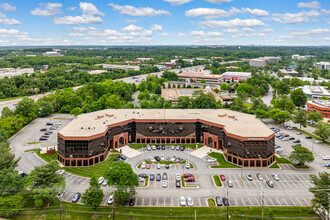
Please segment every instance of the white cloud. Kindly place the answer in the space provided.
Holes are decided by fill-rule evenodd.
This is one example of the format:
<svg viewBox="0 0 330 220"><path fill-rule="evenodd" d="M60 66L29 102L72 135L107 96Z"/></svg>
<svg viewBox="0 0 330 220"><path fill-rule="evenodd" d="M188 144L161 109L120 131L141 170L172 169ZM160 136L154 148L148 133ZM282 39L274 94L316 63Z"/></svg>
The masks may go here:
<svg viewBox="0 0 330 220"><path fill-rule="evenodd" d="M326 15L330 15L330 10L322 9L321 12Z"/></svg>
<svg viewBox="0 0 330 220"><path fill-rule="evenodd" d="M68 36L73 37L82 37L86 35L82 33L81 33L69 33Z"/></svg>
<svg viewBox="0 0 330 220"><path fill-rule="evenodd" d="M135 19L126 19L125 22L128 23L136 23L138 21Z"/></svg>
<svg viewBox="0 0 330 220"><path fill-rule="evenodd" d="M263 22L259 20L255 19L246 19L244 20L236 18L236 19L224 21L225 20L211 20L203 21L198 23L200 27L219 28L228 28L247 27L258 27L265 26L267 25Z"/></svg>
<svg viewBox="0 0 330 220"><path fill-rule="evenodd" d="M55 18L53 20L54 24L61 25L65 24L69 25L88 24L95 24L102 23L102 18L98 16L104 16L104 13L100 12L93 4L84 2L80 2L79 6L82 12L82 16L67 16Z"/></svg>
<svg viewBox="0 0 330 220"><path fill-rule="evenodd" d="M169 37L171 35L168 33L161 33L160 35L165 37Z"/></svg>
<svg viewBox="0 0 330 220"><path fill-rule="evenodd" d="M50 17L55 15L61 13L60 9L63 5L59 3L42 3L38 4L41 6L31 11L31 14L37 16L39 16Z"/></svg>
<svg viewBox="0 0 330 220"><path fill-rule="evenodd" d="M26 32L22 32L16 29L8 29L0 28L0 37L5 38L20 38L27 37L30 35Z"/></svg>
<svg viewBox="0 0 330 220"><path fill-rule="evenodd" d="M304 11L294 14L293 13L277 14L274 13L273 16L272 20L276 22L288 24L290 24L305 23L310 21L309 17L316 17L320 15L320 14L318 11L312 10L307 12L305 11Z"/></svg>
<svg viewBox="0 0 330 220"><path fill-rule="evenodd" d="M241 33L239 34L231 36L236 38L239 37L245 38L250 37L264 37L268 35L264 33Z"/></svg>
<svg viewBox="0 0 330 220"><path fill-rule="evenodd" d="M8 17L4 14L0 12L0 24L11 25L20 25L21 23L21 22L15 19L6 18Z"/></svg>
<svg viewBox="0 0 330 220"><path fill-rule="evenodd" d="M0 6L1 9L5 11L16 11L16 7L11 5L7 3L1 3Z"/></svg>
<svg viewBox="0 0 330 220"><path fill-rule="evenodd" d="M274 32L274 30L269 28L267 28L260 31L262 33L267 33Z"/></svg>
<svg viewBox="0 0 330 220"><path fill-rule="evenodd" d="M153 26L152 24L151 30L154 31L162 31L163 29L164 28L160 25L154 24Z"/></svg>
<svg viewBox="0 0 330 220"><path fill-rule="evenodd" d="M104 13L100 12L92 3L82 2L80 2L79 7L80 5L80 9L81 9L83 14L99 16L104 16Z"/></svg>
<svg viewBox="0 0 330 220"><path fill-rule="evenodd" d="M322 36L330 36L330 29L324 29L318 28L320 29L316 29L304 30L291 32L290 34L285 35L281 35L280 38L283 39L301 39L312 38L316 38Z"/></svg>
<svg viewBox="0 0 330 220"><path fill-rule="evenodd" d="M316 9L320 9L320 3L317 1L313 1L309 2L301 2L297 4L297 7L300 8L305 8Z"/></svg>
<svg viewBox="0 0 330 220"><path fill-rule="evenodd" d="M77 9L77 7L70 7L68 8L67 9L67 10L72 11L76 11Z"/></svg>
<svg viewBox="0 0 330 220"><path fill-rule="evenodd" d="M185 34L181 32L180 32L176 35L179 37L186 37L186 34Z"/></svg>
<svg viewBox="0 0 330 220"><path fill-rule="evenodd" d="M132 24L130 25L129 25L123 28L122 30L128 32L138 32L143 30L143 28L139 26L137 26L133 24Z"/></svg>
<svg viewBox="0 0 330 220"><path fill-rule="evenodd" d="M255 9L245 8L238 9L234 7L227 11L221 9L211 8L199 8L191 9L187 11L185 11L185 15L188 17L203 17L207 19L218 18L228 17L235 14L240 13L248 13L254 16L260 17L265 16L267 16L269 13L267 11L259 9Z"/></svg>
<svg viewBox="0 0 330 220"><path fill-rule="evenodd" d="M169 12L165 10L156 10L152 8L148 7L135 7L128 5L126 5L122 6L111 3L107 5L109 5L110 6L121 14L133 16L146 16L150 17L162 15L170 15L170 12Z"/></svg>
<svg viewBox="0 0 330 220"><path fill-rule="evenodd" d="M227 28L223 30L224 32L229 33L237 33L240 31L236 28Z"/></svg>
<svg viewBox="0 0 330 220"><path fill-rule="evenodd" d="M235 0L203 0L207 2L216 4L227 3L234 1Z"/></svg>
<svg viewBox="0 0 330 220"><path fill-rule="evenodd" d="M249 33L254 32L255 32L255 30L251 28L246 27L245 26L242 30L246 32L251 32Z"/></svg>
<svg viewBox="0 0 330 220"><path fill-rule="evenodd" d="M223 35L221 32L206 32L206 33L203 31L192 31L191 30L190 35L197 38L210 37L219 37Z"/></svg>
<svg viewBox="0 0 330 220"><path fill-rule="evenodd" d="M172 5L181 5L189 2L193 0L165 0L163 1L168 2Z"/></svg>

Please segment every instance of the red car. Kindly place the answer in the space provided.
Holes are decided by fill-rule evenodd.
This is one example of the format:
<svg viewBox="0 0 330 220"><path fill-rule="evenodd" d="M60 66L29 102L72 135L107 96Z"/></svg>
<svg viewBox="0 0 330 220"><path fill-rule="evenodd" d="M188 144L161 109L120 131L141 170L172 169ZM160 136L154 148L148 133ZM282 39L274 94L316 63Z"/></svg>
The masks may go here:
<svg viewBox="0 0 330 220"><path fill-rule="evenodd" d="M185 178L185 182L195 182L195 178L193 176L191 177Z"/></svg>
<svg viewBox="0 0 330 220"><path fill-rule="evenodd" d="M150 169L151 165L152 164L148 163L146 165L146 169Z"/></svg>
<svg viewBox="0 0 330 220"><path fill-rule="evenodd" d="M193 177L193 174L187 173L185 173L184 175L184 179L185 178Z"/></svg>
<svg viewBox="0 0 330 220"><path fill-rule="evenodd" d="M223 182L224 181L226 180L225 176L222 174L221 173L220 178Z"/></svg>

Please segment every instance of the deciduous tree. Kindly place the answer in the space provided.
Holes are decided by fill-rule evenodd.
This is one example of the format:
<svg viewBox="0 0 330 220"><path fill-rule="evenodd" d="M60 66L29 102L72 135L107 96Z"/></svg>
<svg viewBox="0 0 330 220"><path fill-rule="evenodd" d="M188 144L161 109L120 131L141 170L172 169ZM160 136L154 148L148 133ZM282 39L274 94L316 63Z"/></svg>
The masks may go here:
<svg viewBox="0 0 330 220"><path fill-rule="evenodd" d="M294 151L291 152L289 158L291 161L300 166L302 166L307 162L312 162L314 161L314 157L312 152L307 149L307 148L300 145L298 145L294 147Z"/></svg>
<svg viewBox="0 0 330 220"><path fill-rule="evenodd" d="M329 138L330 134L330 125L326 122L324 122L320 121L319 123L318 121L317 128L314 132L314 134L318 135L323 141L327 140Z"/></svg>

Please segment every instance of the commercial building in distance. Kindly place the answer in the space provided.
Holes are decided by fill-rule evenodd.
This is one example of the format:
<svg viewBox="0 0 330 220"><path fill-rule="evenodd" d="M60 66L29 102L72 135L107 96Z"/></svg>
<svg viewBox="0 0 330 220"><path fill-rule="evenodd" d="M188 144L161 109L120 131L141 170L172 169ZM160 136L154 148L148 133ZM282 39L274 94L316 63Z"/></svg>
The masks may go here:
<svg viewBox="0 0 330 220"><path fill-rule="evenodd" d="M187 81L190 82L190 81L201 82L202 78L203 79L207 82L205 83L213 84L217 84L221 83L222 76L220 75L212 74L208 74L204 72L200 71L201 72L183 72L177 75L179 79L184 79L187 83Z"/></svg>
<svg viewBox="0 0 330 220"><path fill-rule="evenodd" d="M330 94L327 87L319 86L314 86L306 85L302 87L299 88L302 88L304 93L305 93L308 98L313 98L318 99L324 96L330 98Z"/></svg>
<svg viewBox="0 0 330 220"><path fill-rule="evenodd" d="M221 75L222 76L222 80L225 81L233 81L231 80L238 81L245 81L249 78L251 78L252 74L249 72L226 72Z"/></svg>
<svg viewBox="0 0 330 220"><path fill-rule="evenodd" d="M0 79L7 77L10 78L16 76L20 76L24 74L32 75L30 74L34 73L34 69L32 68L1 68L0 71Z"/></svg>
<svg viewBox="0 0 330 220"><path fill-rule="evenodd" d="M316 62L318 63L314 63L314 67L320 70L325 69L330 70L330 63L328 62Z"/></svg>
<svg viewBox="0 0 330 220"><path fill-rule="evenodd" d="M129 143L150 144L190 144L201 143L212 148L222 150L226 159L230 162L246 167L266 167L270 165L275 161L274 138L274 132L253 115L233 111L225 109L108 109L79 115L66 126L58 133L58 161L65 166L90 166L105 160L108 153L111 149L116 149Z"/></svg>
<svg viewBox="0 0 330 220"><path fill-rule="evenodd" d="M324 118L330 120L330 101L328 100L312 100L307 103L307 112L314 111L321 113L322 113L323 117Z"/></svg>
<svg viewBox="0 0 330 220"><path fill-rule="evenodd" d="M60 52L56 51L48 51L44 53L41 55L48 57L54 57L63 56Z"/></svg>
<svg viewBox="0 0 330 220"><path fill-rule="evenodd" d="M293 59L300 60L306 60L310 58L317 57L314 55L309 55L301 56L297 54L294 55L293 54L291 58Z"/></svg>
<svg viewBox="0 0 330 220"><path fill-rule="evenodd" d="M258 67L262 67L262 68L271 63L273 63L277 64L281 59L280 57L259 57L261 58L251 59L250 58L249 63L251 66Z"/></svg>
<svg viewBox="0 0 330 220"><path fill-rule="evenodd" d="M127 71L129 70L133 70L137 71L141 69L140 68L139 66L131 65L123 65L107 64L97 64L95 65L99 65L103 66L104 69L110 69L108 70L119 69L123 69Z"/></svg>
<svg viewBox="0 0 330 220"><path fill-rule="evenodd" d="M293 76L297 76L298 74L298 72L292 69L279 69L280 73L289 75Z"/></svg>

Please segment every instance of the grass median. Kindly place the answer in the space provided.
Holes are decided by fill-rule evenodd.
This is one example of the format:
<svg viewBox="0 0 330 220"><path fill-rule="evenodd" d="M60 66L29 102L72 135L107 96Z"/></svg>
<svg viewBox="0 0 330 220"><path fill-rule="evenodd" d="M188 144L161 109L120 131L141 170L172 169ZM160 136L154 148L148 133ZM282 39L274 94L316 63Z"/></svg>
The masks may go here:
<svg viewBox="0 0 330 220"><path fill-rule="evenodd" d="M217 159L218 165L213 165L209 167L213 168L240 168L240 166L227 162L224 156L222 156L224 155L219 153L213 152L209 154L209 156Z"/></svg>
<svg viewBox="0 0 330 220"><path fill-rule="evenodd" d="M213 175L213 179L216 186L218 187L222 187L222 183L219 176L217 175Z"/></svg>
<svg viewBox="0 0 330 220"><path fill-rule="evenodd" d="M313 139L321 141L323 141L320 137L313 134L300 129L296 127L293 127L294 129L301 132L307 136L309 136L313 137ZM330 142L326 140L323 142L323 143L329 146L330 146Z"/></svg>
<svg viewBox="0 0 330 220"><path fill-rule="evenodd" d="M209 198L208 200L209 207L140 207L117 206L115 209L115 219L124 220L130 219L139 220L170 219L176 220L189 219L194 219L196 210L197 220L202 218L207 220L226 219L226 207L216 207L215 202L213 198ZM98 219L108 219L112 219L112 206L102 206L96 209L96 211L91 207L81 204L75 204L67 202L63 202L63 219L78 219L82 220L89 219L95 219L92 217L96 214ZM298 207L293 206L289 207L264 207L264 217L276 219L319 219L312 208L313 207ZM49 208L31 209L26 209L11 219L29 220L32 219L40 219L57 220L60 216L60 208L58 203L57 203ZM261 219L261 207L229 207L231 219Z"/></svg>
<svg viewBox="0 0 330 220"><path fill-rule="evenodd" d="M290 164L297 169L309 169L310 167L306 165L302 166L297 165L292 162L286 158L282 157L275 156L276 162L275 164ZM273 163L272 167L274 165Z"/></svg>

